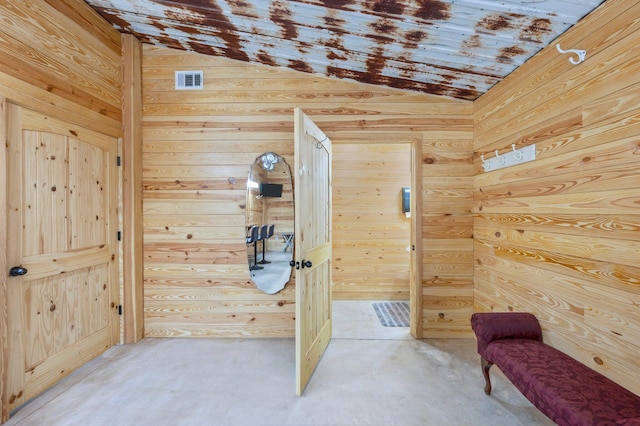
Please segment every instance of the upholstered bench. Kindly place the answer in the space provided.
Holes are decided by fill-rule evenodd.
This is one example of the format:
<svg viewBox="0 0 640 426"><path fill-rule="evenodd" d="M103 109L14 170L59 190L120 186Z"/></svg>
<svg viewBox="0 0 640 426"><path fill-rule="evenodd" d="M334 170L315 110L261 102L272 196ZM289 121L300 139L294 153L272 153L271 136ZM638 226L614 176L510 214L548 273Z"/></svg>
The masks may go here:
<svg viewBox="0 0 640 426"><path fill-rule="evenodd" d="M477 345L481 360L482 371L486 381L485 392L488 396L491 392L489 369L495 364L523 395L548 417L559 425L640 425L640 397L565 354L543 343L541 328L535 316L527 313L502 312L504 313L477 313L472 316L471 323L477 338Z"/></svg>

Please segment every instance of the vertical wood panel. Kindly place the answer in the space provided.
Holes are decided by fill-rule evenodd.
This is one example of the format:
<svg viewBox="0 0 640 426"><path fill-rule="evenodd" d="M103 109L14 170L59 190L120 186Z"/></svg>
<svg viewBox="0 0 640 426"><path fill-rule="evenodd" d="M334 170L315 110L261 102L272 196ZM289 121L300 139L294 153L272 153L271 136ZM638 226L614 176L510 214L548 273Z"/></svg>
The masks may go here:
<svg viewBox="0 0 640 426"><path fill-rule="evenodd" d="M24 252L26 256L66 250L68 233L66 216L67 210L67 168L68 164L67 151L67 137L62 135L46 134L36 131L25 130L23 137L27 159L24 168L24 178L29 191L25 193L25 202L27 206L24 227L31 232L25 234L25 245ZM50 231L55 228L57 232Z"/></svg>
<svg viewBox="0 0 640 426"><path fill-rule="evenodd" d="M552 45L476 101L476 131L474 148L478 156L496 149L505 154L513 143L523 146L536 142L537 161L489 173L482 173L478 160L475 165L478 175L474 178L475 310L509 310L533 312L543 324L544 340L636 393L640 393L640 361L637 356L640 351L640 272L637 267L640 214L638 210L640 178L638 137L640 129L635 122L640 110L628 95L640 91L637 45L640 41L640 6L634 2L608 1L558 40L563 45L574 45L587 50L587 61L577 66L563 63Z"/></svg>
<svg viewBox="0 0 640 426"><path fill-rule="evenodd" d="M54 353L52 348L53 332L53 315L49 308L50 305L54 299L52 281L52 277L30 282L25 292L24 304L27 321L26 322L27 326L24 332L26 339L30 344L25 353L24 365L26 370L32 369L43 362L47 355Z"/></svg>
<svg viewBox="0 0 640 426"><path fill-rule="evenodd" d="M392 175L384 174L385 146L428 141L422 148L427 155L438 155L438 169L442 176L472 176L472 107L471 103L320 77L220 58L144 46L143 55L143 180L145 255L145 329L148 336L293 336L294 319L290 312L294 282L290 282L281 293L271 296L262 294L249 280L245 253L237 248L244 239L244 217L246 180L250 165L256 157L266 151L275 151L293 165L293 108L298 106L324 130L336 146L382 145L370 150L372 167L359 158L367 154L369 148L355 147L355 151L334 155L334 166L342 171L334 169L333 188L344 188L345 200L362 190L351 176L366 176L370 170L380 169L368 186L392 195L394 206L376 202L375 192L356 205L345 202L334 210L334 218L368 210L386 215L399 213L400 188L386 183ZM349 253L360 262L359 271L369 262L390 271L371 278L401 288L408 296L409 256L406 250L409 240L406 236L394 247L403 252L391 257L372 250L372 259L362 258L363 248L354 247ZM466 192L448 185L434 202L421 207L425 213L443 211L447 214L471 214L470 180ZM201 91L178 92L174 90L174 72L183 69L203 69L205 88ZM334 240L347 242L353 236L362 239L363 231L348 224L341 226L337 218L333 232ZM189 306L196 300L202 307L219 306L216 322L207 321ZM387 225L383 219L369 225L388 240L405 225ZM195 271L192 259L209 253L205 273ZM373 297L365 276L357 278L366 288L356 291L357 297ZM189 224L195 221L208 238L202 237L189 230ZM252 315L249 319L237 313L241 307L251 307ZM450 336L446 323L438 324L440 336ZM409 153L402 172L410 176ZM172 252L170 269L164 264L167 254ZM439 241L430 241L430 247L436 251ZM459 311L458 305L450 305L452 312ZM419 171L427 166L419 159ZM423 181L427 189L435 184ZM339 204L340 193L333 198Z"/></svg>
<svg viewBox="0 0 640 426"><path fill-rule="evenodd" d="M87 248L98 244L106 239L108 208L107 190L109 185L107 163L104 152L98 147L84 143L79 143L78 139L73 138L69 139L69 159L68 163L69 173L69 210L75 212L81 212L76 216L78 220L72 221L69 238L71 248Z"/></svg>

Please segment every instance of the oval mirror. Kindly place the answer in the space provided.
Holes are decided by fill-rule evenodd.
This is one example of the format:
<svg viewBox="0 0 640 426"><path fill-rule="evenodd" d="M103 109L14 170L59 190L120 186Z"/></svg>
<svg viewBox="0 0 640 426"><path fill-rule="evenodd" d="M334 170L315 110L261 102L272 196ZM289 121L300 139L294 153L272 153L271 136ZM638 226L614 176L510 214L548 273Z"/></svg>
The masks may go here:
<svg viewBox="0 0 640 426"><path fill-rule="evenodd" d="M250 168L247 184L246 199L246 241L249 272L252 280L258 288L268 294L274 294L281 290L291 278L291 269L290 262L293 258L294 207L292 178L289 166L282 157L274 153L268 152L259 156Z"/></svg>

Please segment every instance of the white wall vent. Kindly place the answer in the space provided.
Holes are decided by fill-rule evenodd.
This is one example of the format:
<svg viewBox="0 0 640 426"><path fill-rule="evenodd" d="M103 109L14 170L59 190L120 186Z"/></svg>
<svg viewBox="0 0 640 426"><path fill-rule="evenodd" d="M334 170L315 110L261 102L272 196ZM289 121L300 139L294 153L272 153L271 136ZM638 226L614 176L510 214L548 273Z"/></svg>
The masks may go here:
<svg viewBox="0 0 640 426"><path fill-rule="evenodd" d="M196 90L203 89L203 71L175 71L175 90Z"/></svg>

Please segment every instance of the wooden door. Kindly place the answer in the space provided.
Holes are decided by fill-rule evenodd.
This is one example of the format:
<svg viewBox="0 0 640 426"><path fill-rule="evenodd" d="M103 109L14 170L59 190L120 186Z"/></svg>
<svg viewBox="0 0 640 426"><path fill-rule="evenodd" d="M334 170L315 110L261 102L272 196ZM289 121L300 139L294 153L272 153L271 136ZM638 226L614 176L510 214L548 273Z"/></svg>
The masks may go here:
<svg viewBox="0 0 640 426"><path fill-rule="evenodd" d="M294 113L295 127L295 165L294 169L295 185L295 236L294 240L296 271L296 394L301 395L330 341L332 332L331 313L331 252L332 248L331 231L331 141L306 115L296 108Z"/></svg>
<svg viewBox="0 0 640 426"><path fill-rule="evenodd" d="M8 103L6 116L8 153L7 170L7 262L9 267L20 267L7 277L8 359L6 403L11 411L29 400L78 367L116 343L118 335L117 218L117 140Z"/></svg>

